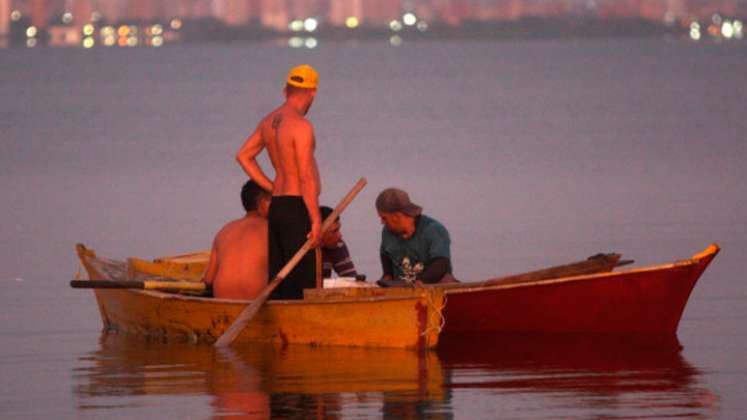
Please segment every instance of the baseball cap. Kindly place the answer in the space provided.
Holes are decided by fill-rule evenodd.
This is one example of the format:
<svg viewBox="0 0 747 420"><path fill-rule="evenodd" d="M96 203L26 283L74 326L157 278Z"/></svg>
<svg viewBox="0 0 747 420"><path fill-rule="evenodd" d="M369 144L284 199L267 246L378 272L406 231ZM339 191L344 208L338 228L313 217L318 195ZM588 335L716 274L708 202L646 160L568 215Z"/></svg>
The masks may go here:
<svg viewBox="0 0 747 420"><path fill-rule="evenodd" d="M288 74L287 79L288 84L301 88L312 89L317 87L318 81L318 74L310 65L302 64L291 69Z"/></svg>
<svg viewBox="0 0 747 420"><path fill-rule="evenodd" d="M379 212L388 213L401 212L409 216L414 217L419 216L422 212L422 207L411 202L408 194L403 190L396 188L387 188L379 194L376 200L376 208Z"/></svg>

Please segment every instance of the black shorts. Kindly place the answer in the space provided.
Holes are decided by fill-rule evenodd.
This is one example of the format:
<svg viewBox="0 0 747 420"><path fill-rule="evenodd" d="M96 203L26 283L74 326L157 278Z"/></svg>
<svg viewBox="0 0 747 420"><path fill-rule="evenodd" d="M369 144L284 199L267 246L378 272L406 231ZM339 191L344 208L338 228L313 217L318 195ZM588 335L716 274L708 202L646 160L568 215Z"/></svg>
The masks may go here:
<svg viewBox="0 0 747 420"><path fill-rule="evenodd" d="M280 272L285 265L305 243L311 227L310 219L303 199L299 196L273 196L269 210L268 219L269 272L270 282ZM314 253L310 251L275 289L270 296L270 299L303 299L303 288L316 288L316 259Z"/></svg>

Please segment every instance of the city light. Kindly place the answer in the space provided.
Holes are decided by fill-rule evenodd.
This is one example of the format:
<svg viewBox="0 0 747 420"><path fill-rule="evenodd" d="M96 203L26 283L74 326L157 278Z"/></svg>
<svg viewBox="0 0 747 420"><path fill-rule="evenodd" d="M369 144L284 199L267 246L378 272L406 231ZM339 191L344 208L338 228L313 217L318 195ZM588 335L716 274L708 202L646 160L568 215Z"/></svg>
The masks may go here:
<svg viewBox="0 0 747 420"><path fill-rule="evenodd" d="M117 42L117 38L113 35L102 35L103 40L102 41L105 46L110 47L114 46Z"/></svg>
<svg viewBox="0 0 747 420"><path fill-rule="evenodd" d="M549 6L550 1L518 0L509 7L503 2L469 0L470 7L451 7L446 0L396 0L398 8L371 1L372 6L348 6L347 0L340 0L345 7L311 7L312 0L306 0L310 7L300 6L301 0L295 0L268 9L233 5L244 2L219 2L222 6L203 9L197 14L185 9L185 19L165 15L166 11L128 0L128 7L104 7L105 2L58 1L53 8L34 7L30 2L15 0L9 2L5 15L4 34L0 39L4 46L18 45L59 47L68 46L91 48L98 46L161 46L167 43L228 39L236 28L251 28L239 37L261 42L269 37L292 48L316 48L326 38L376 38L395 46L401 45L406 33L413 40L460 36L460 31L480 37L497 38L519 36L585 36L609 29L610 36L616 36L620 30L634 36L645 23L657 35L697 41L709 39L719 42L744 39L745 9L724 6L716 0L702 0L710 6L696 6L680 0L655 0L661 5L655 13L640 2L628 2L624 5L615 6L594 0L565 0L571 2L588 3L583 16L599 20L590 25L591 32L576 27L572 22L578 16L568 9ZM557 18L568 24L554 25L552 20ZM480 27L475 33L468 27L474 23ZM190 24L189 33L178 33ZM140 22L127 25L122 22ZM747 0L736 1L747 4Z"/></svg>
<svg viewBox="0 0 747 420"><path fill-rule="evenodd" d="M117 34L115 28L111 26L103 26L100 31L100 36L102 40L103 45L109 47L114 46L117 42Z"/></svg>
<svg viewBox="0 0 747 420"><path fill-rule="evenodd" d="M297 19L298 20L294 20L289 23L289 29L294 32L298 32L303 30L304 28L304 24L303 20Z"/></svg>
<svg viewBox="0 0 747 420"><path fill-rule="evenodd" d="M294 48L300 48L304 46L304 42L303 38L299 37L291 37L288 41L288 43L289 47Z"/></svg>
<svg viewBox="0 0 747 420"><path fill-rule="evenodd" d="M701 39L701 35L700 24L697 22L692 22L690 25L690 30L689 34L691 39L697 41Z"/></svg>
<svg viewBox="0 0 747 420"><path fill-rule="evenodd" d="M310 49L316 48L318 45L318 40L313 37L306 38L298 37L291 37L288 41L288 46L292 48L302 48L304 47Z"/></svg>
<svg viewBox="0 0 747 420"><path fill-rule="evenodd" d="M309 18L304 21L304 29L309 32L312 32L316 30L318 26L318 21L314 18Z"/></svg>
<svg viewBox="0 0 747 420"><path fill-rule="evenodd" d="M417 21L415 14L409 12L405 14L404 14L402 19L404 24L408 26L414 26Z"/></svg>
<svg viewBox="0 0 747 420"><path fill-rule="evenodd" d="M354 17L348 17L345 22L346 27L352 29L353 29L358 27L360 22L359 22L358 18Z"/></svg>
<svg viewBox="0 0 747 420"><path fill-rule="evenodd" d="M734 35L734 30L731 21L727 20L725 20L722 25L721 29L721 33L725 39L731 39Z"/></svg>
<svg viewBox="0 0 747 420"><path fill-rule="evenodd" d="M734 34L735 38L739 39L743 39L744 35L744 28L743 23L739 20L735 20L733 23Z"/></svg>

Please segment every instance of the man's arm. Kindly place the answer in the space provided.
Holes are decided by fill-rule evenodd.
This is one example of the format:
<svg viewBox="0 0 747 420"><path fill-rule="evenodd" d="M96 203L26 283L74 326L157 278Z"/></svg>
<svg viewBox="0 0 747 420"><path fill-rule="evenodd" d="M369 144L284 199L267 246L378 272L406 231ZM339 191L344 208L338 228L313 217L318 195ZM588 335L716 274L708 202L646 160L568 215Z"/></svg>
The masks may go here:
<svg viewBox="0 0 747 420"><path fill-rule="evenodd" d="M248 176L258 184L259 186L267 191L272 192L273 188L273 183L266 175L258 164L256 158L265 146L262 137L261 128L257 127L253 133L249 136L238 152L236 156L237 161Z"/></svg>
<svg viewBox="0 0 747 420"><path fill-rule="evenodd" d="M431 284L438 283L448 272L450 263L448 258L442 257L437 257L428 262L428 266L422 275L422 282L427 284Z"/></svg>
<svg viewBox="0 0 747 420"><path fill-rule="evenodd" d="M348 249L344 241L341 241L341 247L331 250L332 254L332 259L334 271L341 277L355 277L357 274L356 270Z"/></svg>
<svg viewBox="0 0 747 420"><path fill-rule="evenodd" d="M314 247L318 244L321 233L321 218L319 210L318 198L321 188L318 170L314 155L315 145L315 140L312 125L306 121L303 121L298 124L295 134L296 157L300 180L302 197L307 209L311 222L311 231L308 237L313 241Z"/></svg>
<svg viewBox="0 0 747 420"><path fill-rule="evenodd" d="M393 267L392 262L389 257L382 253L380 253L380 257L382 268L382 275L381 280L393 280Z"/></svg>
<svg viewBox="0 0 747 420"><path fill-rule="evenodd" d="M427 259L428 257L427 267L422 274L421 279L423 283L430 284L439 282L450 270L450 235L444 226L440 224L429 226L424 235L428 240Z"/></svg>

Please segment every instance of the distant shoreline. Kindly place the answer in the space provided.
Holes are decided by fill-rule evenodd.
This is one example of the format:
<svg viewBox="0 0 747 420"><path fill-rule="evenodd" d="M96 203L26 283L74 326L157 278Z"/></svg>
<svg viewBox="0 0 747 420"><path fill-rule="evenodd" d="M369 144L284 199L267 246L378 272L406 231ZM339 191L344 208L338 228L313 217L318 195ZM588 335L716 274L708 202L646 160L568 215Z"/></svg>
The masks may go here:
<svg viewBox="0 0 747 420"><path fill-rule="evenodd" d="M12 26L7 42L11 47L19 47L40 45L76 47L88 35L90 46L103 46L103 31L107 27L111 30L125 26L139 29L133 31L139 39L134 45L119 45L124 46L156 45L149 29L157 25L162 27L162 37L158 45L188 43L289 41L299 44L309 41L378 41L385 40L395 43L423 40L491 40L602 38L640 38L662 36L685 38L692 37L692 22L673 22L669 24L638 18L621 18L603 19L590 17L529 17L511 21L468 21L456 27L443 24L433 24L426 27L400 25L395 29L388 27L360 27L354 29L322 25L313 31L279 31L264 27L255 22L242 26L229 26L214 18L207 18L181 21L178 29L170 28L168 22L129 21L112 23L100 21L91 26L91 34L85 35L80 33L80 28L53 23L44 30L40 30L32 45L28 44L27 33L28 22L19 21ZM60 31L71 32L81 40L60 45L53 41L55 31L59 35ZM720 29L714 28L711 22L696 23L703 27L703 36L720 37ZM706 28L712 33L706 34Z"/></svg>
<svg viewBox="0 0 747 420"><path fill-rule="evenodd" d="M432 25L424 32L414 27L405 27L397 31L387 28L359 28L353 29L334 27L323 27L313 32L281 32L259 28L255 26L239 27L228 27L212 20L185 22L183 33L185 42L204 41L246 41L298 37L313 37L320 40L355 40L388 39L395 35L407 40L428 39L513 39L536 38L599 37L633 37L667 35L687 35L687 29L677 25L670 26L638 18L623 19L569 18L525 18L516 21L496 22L467 22L457 27L443 25Z"/></svg>

